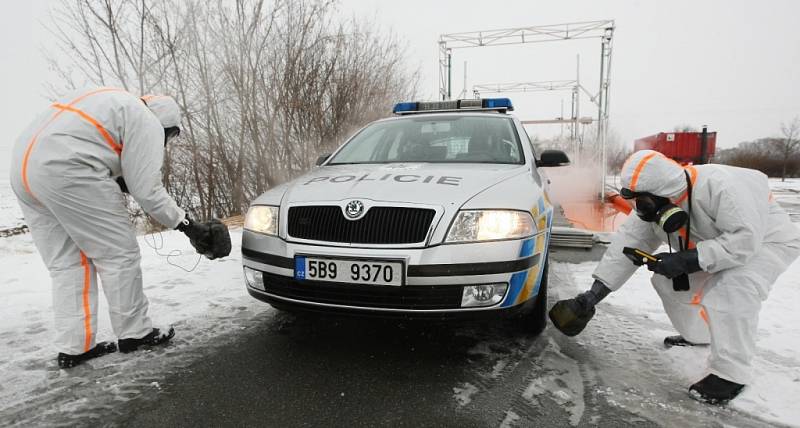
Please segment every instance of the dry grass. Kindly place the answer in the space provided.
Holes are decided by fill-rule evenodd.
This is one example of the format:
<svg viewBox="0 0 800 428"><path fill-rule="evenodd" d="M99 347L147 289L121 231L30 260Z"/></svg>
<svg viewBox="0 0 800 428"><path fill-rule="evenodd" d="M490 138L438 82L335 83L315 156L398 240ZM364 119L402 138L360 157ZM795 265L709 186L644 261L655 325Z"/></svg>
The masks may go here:
<svg viewBox="0 0 800 428"><path fill-rule="evenodd" d="M244 215L236 215L238 216L234 216L223 219L221 221L229 227L242 227L244 223Z"/></svg>

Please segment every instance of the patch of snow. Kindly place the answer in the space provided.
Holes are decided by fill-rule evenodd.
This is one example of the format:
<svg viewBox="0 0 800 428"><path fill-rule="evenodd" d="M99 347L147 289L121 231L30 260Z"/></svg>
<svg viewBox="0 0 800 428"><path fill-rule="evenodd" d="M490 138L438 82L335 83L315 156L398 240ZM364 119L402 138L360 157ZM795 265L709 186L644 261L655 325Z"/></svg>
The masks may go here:
<svg viewBox="0 0 800 428"><path fill-rule="evenodd" d="M69 414L85 414L82 408L107 406L160 390L164 376L187 365L208 346L218 342L219 338L248 327L254 318L274 314L271 307L250 297L245 290L240 250L241 228L231 230L233 251L229 257L212 261L202 258L193 272L187 272L169 263L189 269L197 262L198 256L182 233L173 231L163 233L164 248L160 254L175 253L168 259L159 255L145 243L145 238L152 243L152 237L139 237L145 293L150 301L149 314L156 326L173 325L177 334L170 345L147 352L117 353L86 362L81 366L68 370L59 370L55 362L56 351L51 345L53 326L50 277L35 248L30 233L0 239L0 311L4 322L0 324L0 409L0 419L15 421L24 425L49 425L53 419L64 423ZM107 305L101 292L99 297L97 341L116 340L111 329ZM64 392L88 383L96 384L96 389L82 394L93 394L78 400ZM39 411L44 406L51 410Z"/></svg>
<svg viewBox="0 0 800 428"><path fill-rule="evenodd" d="M520 420L520 416L511 410L506 411L506 415L500 425L500 428L509 428L514 426L516 421Z"/></svg>
<svg viewBox="0 0 800 428"><path fill-rule="evenodd" d="M0 230L19 226L24 224L23 216L16 199L7 176L0 176Z"/></svg>
<svg viewBox="0 0 800 428"><path fill-rule="evenodd" d="M543 374L532 379L522 394L524 398L534 402L536 396L547 395L569 412L571 426L577 426L583 416L585 410L584 393L584 381L578 362L562 353L558 344L551 337L545 350L537 358L537 365L543 368Z"/></svg>
<svg viewBox="0 0 800 428"><path fill-rule="evenodd" d="M770 186L772 190L773 196L776 200L788 213L794 222L800 222L800 178L787 179L784 183L779 179L774 179L774 178L770 180Z"/></svg>
<svg viewBox="0 0 800 428"><path fill-rule="evenodd" d="M468 404L472 401L472 397L479 391L477 387L468 382L464 382L459 387L453 387L454 397L456 401L460 406L464 406Z"/></svg>
<svg viewBox="0 0 800 428"><path fill-rule="evenodd" d="M495 364L490 375L490 377L496 379L500 377L507 366L509 362L505 359L499 359Z"/></svg>
<svg viewBox="0 0 800 428"><path fill-rule="evenodd" d="M768 421L793 426L800 426L800 406L796 405L800 393L800 325L796 303L800 301L800 258L776 282L769 297L762 305L757 343L757 353L752 364L755 375L754 381L727 407ZM640 268L625 285L602 302L598 308L598 315L588 327L607 331L611 329L621 329L625 321L649 326L640 332L647 336L632 339L639 342L650 343L657 348L665 336L675 334L661 304L660 299L650 283L650 272ZM669 367L669 375L685 388L706 375L707 347L674 347L661 352ZM577 284L592 284L591 274L596 266L595 262L569 266ZM612 325L600 325L609 314L617 313L629 319L623 321L620 317L614 316ZM620 337L620 343L604 343L611 346L628 349L629 345ZM644 367L632 360L630 366L632 372ZM649 403L659 406L673 406L675 403L664 403L656 400ZM592 340L583 334L575 338L585 342ZM624 403L628 400L615 399L616 403ZM640 397L632 402L646 400ZM629 351L637 352L632 346ZM661 361L651 361L653 365ZM624 330L617 333L625 335Z"/></svg>
<svg viewBox="0 0 800 428"><path fill-rule="evenodd" d="M785 190L790 191L794 193L800 193L800 178L787 178L784 182L779 178L770 178L769 181L770 187L774 190Z"/></svg>

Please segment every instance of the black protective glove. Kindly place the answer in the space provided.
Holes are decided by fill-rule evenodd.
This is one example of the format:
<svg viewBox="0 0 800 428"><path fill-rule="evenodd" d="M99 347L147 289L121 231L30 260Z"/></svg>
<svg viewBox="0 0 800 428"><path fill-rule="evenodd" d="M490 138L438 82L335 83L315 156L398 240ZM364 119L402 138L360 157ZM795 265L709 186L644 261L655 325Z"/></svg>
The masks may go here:
<svg viewBox="0 0 800 428"><path fill-rule="evenodd" d="M612 291L600 281L596 279L590 290L580 294L572 299L558 301L549 312L549 318L558 329L567 336L575 336L581 332L595 314L595 306Z"/></svg>
<svg viewBox="0 0 800 428"><path fill-rule="evenodd" d="M212 248L210 254L204 254L210 259L225 257L230 254L232 247L230 235L229 231L226 225L219 220L215 218L208 223L210 230L212 241Z"/></svg>
<svg viewBox="0 0 800 428"><path fill-rule="evenodd" d="M190 241L191 245L195 248L197 252L212 260L229 255L231 250L231 242L229 233L226 225L222 223L217 219L213 219L209 222L205 223L197 223L190 219L187 214L185 219L180 222L176 229L186 234Z"/></svg>
<svg viewBox="0 0 800 428"><path fill-rule="evenodd" d="M684 274L689 274L700 271L697 249L690 249L673 253L659 253L654 256L660 260L653 262L647 262L648 269L653 272L665 276L671 280Z"/></svg>

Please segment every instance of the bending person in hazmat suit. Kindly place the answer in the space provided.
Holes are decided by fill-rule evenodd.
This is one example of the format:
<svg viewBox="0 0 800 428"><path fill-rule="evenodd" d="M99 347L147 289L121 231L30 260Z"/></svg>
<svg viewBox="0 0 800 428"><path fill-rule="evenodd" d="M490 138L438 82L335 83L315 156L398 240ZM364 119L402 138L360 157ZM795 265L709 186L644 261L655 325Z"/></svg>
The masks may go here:
<svg viewBox="0 0 800 428"><path fill-rule="evenodd" d="M175 334L172 328L165 332L153 327L148 314L148 300L143 292L139 247L125 204L123 190L130 193L145 211L166 227L175 228L185 233L198 251L210 258L227 256L230 251L230 239L226 227L217 221L199 223L193 222L167 193L161 182L161 169L166 141L178 134L181 118L180 109L172 98L164 96L137 97L120 89L102 88L73 94L54 103L34 120L16 141L11 162L11 183L38 250L51 275L58 365L62 368L72 367L86 360L118 350L114 342L94 343L97 324L97 274L102 281L113 330L118 339L119 349L126 352L167 342Z"/></svg>
<svg viewBox="0 0 800 428"><path fill-rule="evenodd" d="M635 200L637 216L631 216L615 235L593 275L595 281L591 289L572 299L559 301L550 311L550 318L561 331L570 336L578 334L595 313L595 305L612 291L620 288L644 260L635 264L622 252L626 246L651 253L664 243L669 245L669 250L655 255L658 260L646 262L653 273L652 282L673 325L680 335L668 337L664 341L667 346L686 346L710 344L709 375L690 386L690 394L695 398L711 403L723 403L737 396L750 379L761 302L767 298L773 283L800 254L800 231L772 197L766 176L758 171L721 165L703 165L683 167L658 152L643 150L634 153L623 166L621 196Z"/></svg>

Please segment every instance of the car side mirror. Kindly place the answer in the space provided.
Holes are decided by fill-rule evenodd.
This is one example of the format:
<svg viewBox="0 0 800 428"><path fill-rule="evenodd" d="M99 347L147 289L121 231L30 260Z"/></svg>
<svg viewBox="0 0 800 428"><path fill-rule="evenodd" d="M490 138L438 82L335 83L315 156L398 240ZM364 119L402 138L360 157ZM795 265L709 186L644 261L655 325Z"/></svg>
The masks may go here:
<svg viewBox="0 0 800 428"><path fill-rule="evenodd" d="M568 157L563 151L557 150L545 150L540 154L540 159L536 160L536 167L553 167L566 166L570 164L570 161Z"/></svg>
<svg viewBox="0 0 800 428"><path fill-rule="evenodd" d="M330 158L331 154L329 153L327 154L325 154L318 157L315 164L316 166L320 166L321 165Z"/></svg>

